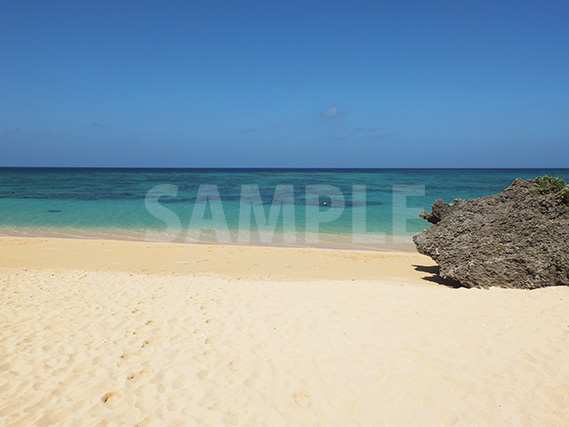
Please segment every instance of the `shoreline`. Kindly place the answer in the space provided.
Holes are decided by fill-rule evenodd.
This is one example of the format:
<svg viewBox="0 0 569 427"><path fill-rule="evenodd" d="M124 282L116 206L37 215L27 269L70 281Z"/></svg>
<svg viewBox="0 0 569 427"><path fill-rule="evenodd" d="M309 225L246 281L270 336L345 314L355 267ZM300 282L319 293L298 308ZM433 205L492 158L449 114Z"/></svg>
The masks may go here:
<svg viewBox="0 0 569 427"><path fill-rule="evenodd" d="M232 242L218 242L211 234L204 236L197 242L189 241L184 237L177 237L172 240L148 239L144 236L146 231L154 232L157 230L139 230L113 229L109 232L103 232L96 228L90 228L76 229L61 227L48 228L44 227L12 227L2 226L0 230L0 238L5 237L73 239L126 241L131 242L154 243L170 243L194 245L204 245L256 247L273 247L326 249L345 250L388 251L394 251L415 252L415 246L412 240L412 236L384 236L384 238L375 237L375 242L373 235L363 237L369 241L353 242L353 235L320 233L319 243L312 244L304 242L306 235L299 232L303 237L298 243L285 243L282 239L282 234L275 232L278 237L275 242L263 242L256 236L257 240L246 242L239 242L236 236L236 231L230 231ZM107 227L101 230L109 230Z"/></svg>
<svg viewBox="0 0 569 427"><path fill-rule="evenodd" d="M421 282L426 270L434 271L435 265L431 259L413 251L342 249L303 247L171 243L100 239L37 237L0 236L0 268L54 268L93 271L125 271L133 273L166 274L183 276L200 274L259 279L275 279L288 281L303 280L373 280L387 273L394 277L403 277ZM423 271L417 270L413 265L421 267Z"/></svg>

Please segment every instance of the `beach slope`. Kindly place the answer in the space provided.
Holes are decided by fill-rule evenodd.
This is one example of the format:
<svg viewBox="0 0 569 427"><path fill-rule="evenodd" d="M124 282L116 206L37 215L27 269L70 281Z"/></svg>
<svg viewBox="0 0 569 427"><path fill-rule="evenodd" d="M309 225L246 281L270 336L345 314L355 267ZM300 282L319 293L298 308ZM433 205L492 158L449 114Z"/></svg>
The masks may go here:
<svg viewBox="0 0 569 427"><path fill-rule="evenodd" d="M529 291L494 288L490 290L455 288L436 279L433 261L414 252L381 252L314 249L162 244L97 240L1 237L0 246L0 425L246 425L250 426L309 425L565 425L569 424L569 365L566 354L569 343L569 287L559 287Z"/></svg>

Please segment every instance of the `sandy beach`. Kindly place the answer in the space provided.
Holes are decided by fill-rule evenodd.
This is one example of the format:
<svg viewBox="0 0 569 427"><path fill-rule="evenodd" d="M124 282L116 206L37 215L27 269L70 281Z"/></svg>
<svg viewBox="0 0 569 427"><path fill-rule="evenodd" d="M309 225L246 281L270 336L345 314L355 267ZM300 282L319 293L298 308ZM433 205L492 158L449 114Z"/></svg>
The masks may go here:
<svg viewBox="0 0 569 427"><path fill-rule="evenodd" d="M559 426L569 424L569 288L561 287L530 291L497 289L486 290L455 288L436 279L433 260L411 251L384 252L313 249L168 244L104 240L4 237L0 239L0 426L51 425L119 426L124 425L361 426L478 426L511 425Z"/></svg>

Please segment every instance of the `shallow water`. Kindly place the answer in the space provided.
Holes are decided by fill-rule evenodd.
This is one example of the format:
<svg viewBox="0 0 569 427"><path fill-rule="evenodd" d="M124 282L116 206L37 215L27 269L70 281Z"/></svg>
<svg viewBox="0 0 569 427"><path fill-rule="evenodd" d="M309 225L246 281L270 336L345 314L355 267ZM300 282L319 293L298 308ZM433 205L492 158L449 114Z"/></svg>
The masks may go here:
<svg viewBox="0 0 569 427"><path fill-rule="evenodd" d="M145 240L255 244L328 246L339 247L373 247L411 244L411 236L427 227L428 223L417 216L422 209L429 209L437 198L449 203L454 200L481 197L500 192L516 178L532 178L545 174L569 178L569 169L475 170L451 169L227 169L86 169L64 168L0 168L0 234L81 237L100 237Z"/></svg>

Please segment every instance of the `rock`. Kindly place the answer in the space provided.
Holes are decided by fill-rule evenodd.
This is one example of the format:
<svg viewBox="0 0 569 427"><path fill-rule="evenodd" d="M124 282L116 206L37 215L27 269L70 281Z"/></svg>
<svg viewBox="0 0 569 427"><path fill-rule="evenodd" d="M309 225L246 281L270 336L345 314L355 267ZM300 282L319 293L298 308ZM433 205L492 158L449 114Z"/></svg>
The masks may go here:
<svg viewBox="0 0 569 427"><path fill-rule="evenodd" d="M459 200L455 200L455 204L446 204L441 200L439 199L434 202L431 214L424 210L418 215L422 218L425 219L433 224L437 224L443 217L448 215L455 207L458 203L462 202Z"/></svg>
<svg viewBox="0 0 569 427"><path fill-rule="evenodd" d="M568 192L567 186L562 192L549 191L539 195L538 179L534 180L517 179L499 194L478 199L456 200L450 205L438 200L434 203L432 213L421 212L420 217L434 224L423 232L415 235L413 239L419 253L430 256L440 267L440 277L456 281L467 287L487 288L491 286L530 289L559 285L569 285L569 205L562 195Z"/></svg>

